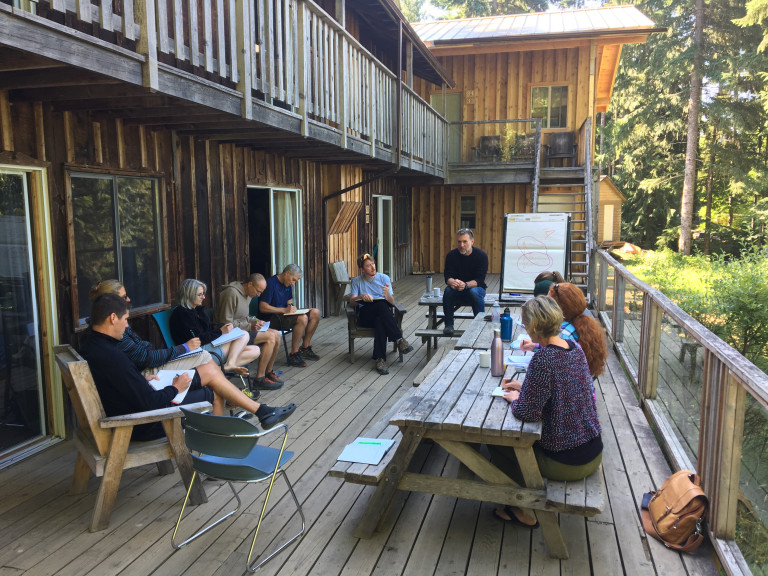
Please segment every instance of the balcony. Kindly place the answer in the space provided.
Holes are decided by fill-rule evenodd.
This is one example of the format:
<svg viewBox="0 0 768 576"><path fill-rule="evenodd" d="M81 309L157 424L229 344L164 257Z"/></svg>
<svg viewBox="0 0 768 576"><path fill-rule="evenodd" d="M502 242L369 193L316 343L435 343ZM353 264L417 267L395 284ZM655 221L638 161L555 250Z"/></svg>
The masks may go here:
<svg viewBox="0 0 768 576"><path fill-rule="evenodd" d="M443 177L445 120L337 22L313 2L301 0L202 0L54 0L41 2L14 0L14 5L0 4L0 40L6 63L0 67L11 100L54 102L61 109L107 110L137 124L161 125L185 133L256 148L285 150L290 155L324 160L397 164L414 171Z"/></svg>

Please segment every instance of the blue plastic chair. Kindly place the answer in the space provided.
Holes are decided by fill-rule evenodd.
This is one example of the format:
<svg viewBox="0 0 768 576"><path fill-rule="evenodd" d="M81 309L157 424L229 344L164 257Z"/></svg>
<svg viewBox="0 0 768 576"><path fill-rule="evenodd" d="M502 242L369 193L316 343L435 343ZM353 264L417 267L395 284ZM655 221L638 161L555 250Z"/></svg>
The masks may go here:
<svg viewBox="0 0 768 576"><path fill-rule="evenodd" d="M282 468L293 456L293 452L285 450L288 428L284 423L262 433L252 424L239 418L201 414L181 408L185 416L184 427L186 444L192 456L194 472L172 536L172 547L177 550L194 540L236 513L240 509L241 501L231 482L256 483L269 480L269 484L246 562L246 568L253 573L304 534L305 528L305 519L301 505L286 474ZM177 544L176 538L197 472L209 477L225 481L229 486L238 505L223 516L210 523L182 542ZM256 540L265 515L275 479L279 472L284 478L301 518L301 529L259 563L260 554L252 560ZM280 448L258 445L259 438L282 430L283 440Z"/></svg>
<svg viewBox="0 0 768 576"><path fill-rule="evenodd" d="M152 314L154 320L164 339L166 346L171 347L176 345L171 335L170 322L171 315L175 307L170 309L157 312ZM245 390L250 390L250 376L247 381L243 375L233 372L223 371L224 362L222 357L215 352L209 352L228 378L239 377Z"/></svg>

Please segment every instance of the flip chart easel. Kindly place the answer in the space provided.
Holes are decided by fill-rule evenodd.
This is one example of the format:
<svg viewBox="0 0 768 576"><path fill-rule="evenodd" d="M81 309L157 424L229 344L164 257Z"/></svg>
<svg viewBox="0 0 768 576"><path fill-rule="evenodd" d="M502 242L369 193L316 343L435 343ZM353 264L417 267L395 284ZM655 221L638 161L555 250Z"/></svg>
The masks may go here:
<svg viewBox="0 0 768 576"><path fill-rule="evenodd" d="M500 284L499 300L508 300L532 294L534 287L533 282L538 274L545 271L559 271L565 278L570 254L570 215L566 213L524 213L524 214L504 214L504 251L502 263L502 280Z"/></svg>

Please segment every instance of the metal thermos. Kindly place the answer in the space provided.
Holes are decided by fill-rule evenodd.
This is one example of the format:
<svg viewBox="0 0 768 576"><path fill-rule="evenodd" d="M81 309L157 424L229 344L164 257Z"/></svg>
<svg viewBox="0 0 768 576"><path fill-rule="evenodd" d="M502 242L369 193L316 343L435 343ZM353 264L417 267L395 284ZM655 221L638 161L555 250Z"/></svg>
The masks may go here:
<svg viewBox="0 0 768 576"><path fill-rule="evenodd" d="M502 341L509 341L512 339L513 323L510 312L510 308L505 308L503 313L500 318L501 332L501 337Z"/></svg>
<svg viewBox="0 0 768 576"><path fill-rule="evenodd" d="M427 276L426 274L426 287L425 294L431 295L433 294L432 281L432 275L428 274Z"/></svg>
<svg viewBox="0 0 768 576"><path fill-rule="evenodd" d="M495 377L500 377L504 375L503 347L499 329L494 329L494 334L491 346L491 375Z"/></svg>

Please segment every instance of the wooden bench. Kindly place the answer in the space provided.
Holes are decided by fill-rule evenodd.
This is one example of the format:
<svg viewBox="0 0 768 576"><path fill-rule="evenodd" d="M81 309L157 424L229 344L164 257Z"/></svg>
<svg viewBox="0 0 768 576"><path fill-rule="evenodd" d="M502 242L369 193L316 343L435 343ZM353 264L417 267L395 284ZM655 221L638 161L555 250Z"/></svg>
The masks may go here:
<svg viewBox="0 0 768 576"><path fill-rule="evenodd" d="M70 493L75 494L85 493L91 472L101 479L89 529L92 533L107 528L118 490L123 470L149 464L156 464L161 475L174 473L171 459L175 459L186 488L188 488L193 476L192 460L187 449L181 424L182 412L178 407L174 407L107 418L87 362L69 345L54 346L55 357L77 417L78 425L74 437L74 443L78 450ZM161 421L167 438L143 442L131 441L133 426ZM196 482L190 495L190 499L195 505L208 501L201 482ZM212 407L208 402L185 405L187 409L201 411Z"/></svg>
<svg viewBox="0 0 768 576"><path fill-rule="evenodd" d="M424 329L416 330L414 334L417 337L421 337L422 343L427 342L427 359L429 360L432 356L432 348L434 347L436 351L438 347L438 338L450 338L459 337L463 334L463 330L454 330L452 334L445 334L442 329L439 328L435 329Z"/></svg>
<svg viewBox="0 0 768 576"><path fill-rule="evenodd" d="M468 319L470 320L474 318L474 314L471 312L454 312L454 319ZM436 318L444 318L444 312L438 311L436 314ZM424 317L429 318L429 313L426 313Z"/></svg>
<svg viewBox="0 0 768 576"><path fill-rule="evenodd" d="M387 452L379 464L375 465L337 461L328 474L333 477L342 478L347 482L372 486L376 486L381 482L385 469L391 461L399 446L402 436L397 426L389 425L389 419L395 409L391 409L384 417L364 431L360 436L368 438L377 438L394 439L394 444Z"/></svg>
<svg viewBox="0 0 768 576"><path fill-rule="evenodd" d="M587 517L592 517L602 512L605 505L605 496L606 490L603 475L602 464L595 472L586 478L577 481L567 482L544 479L546 486L546 509L555 512L577 515Z"/></svg>

